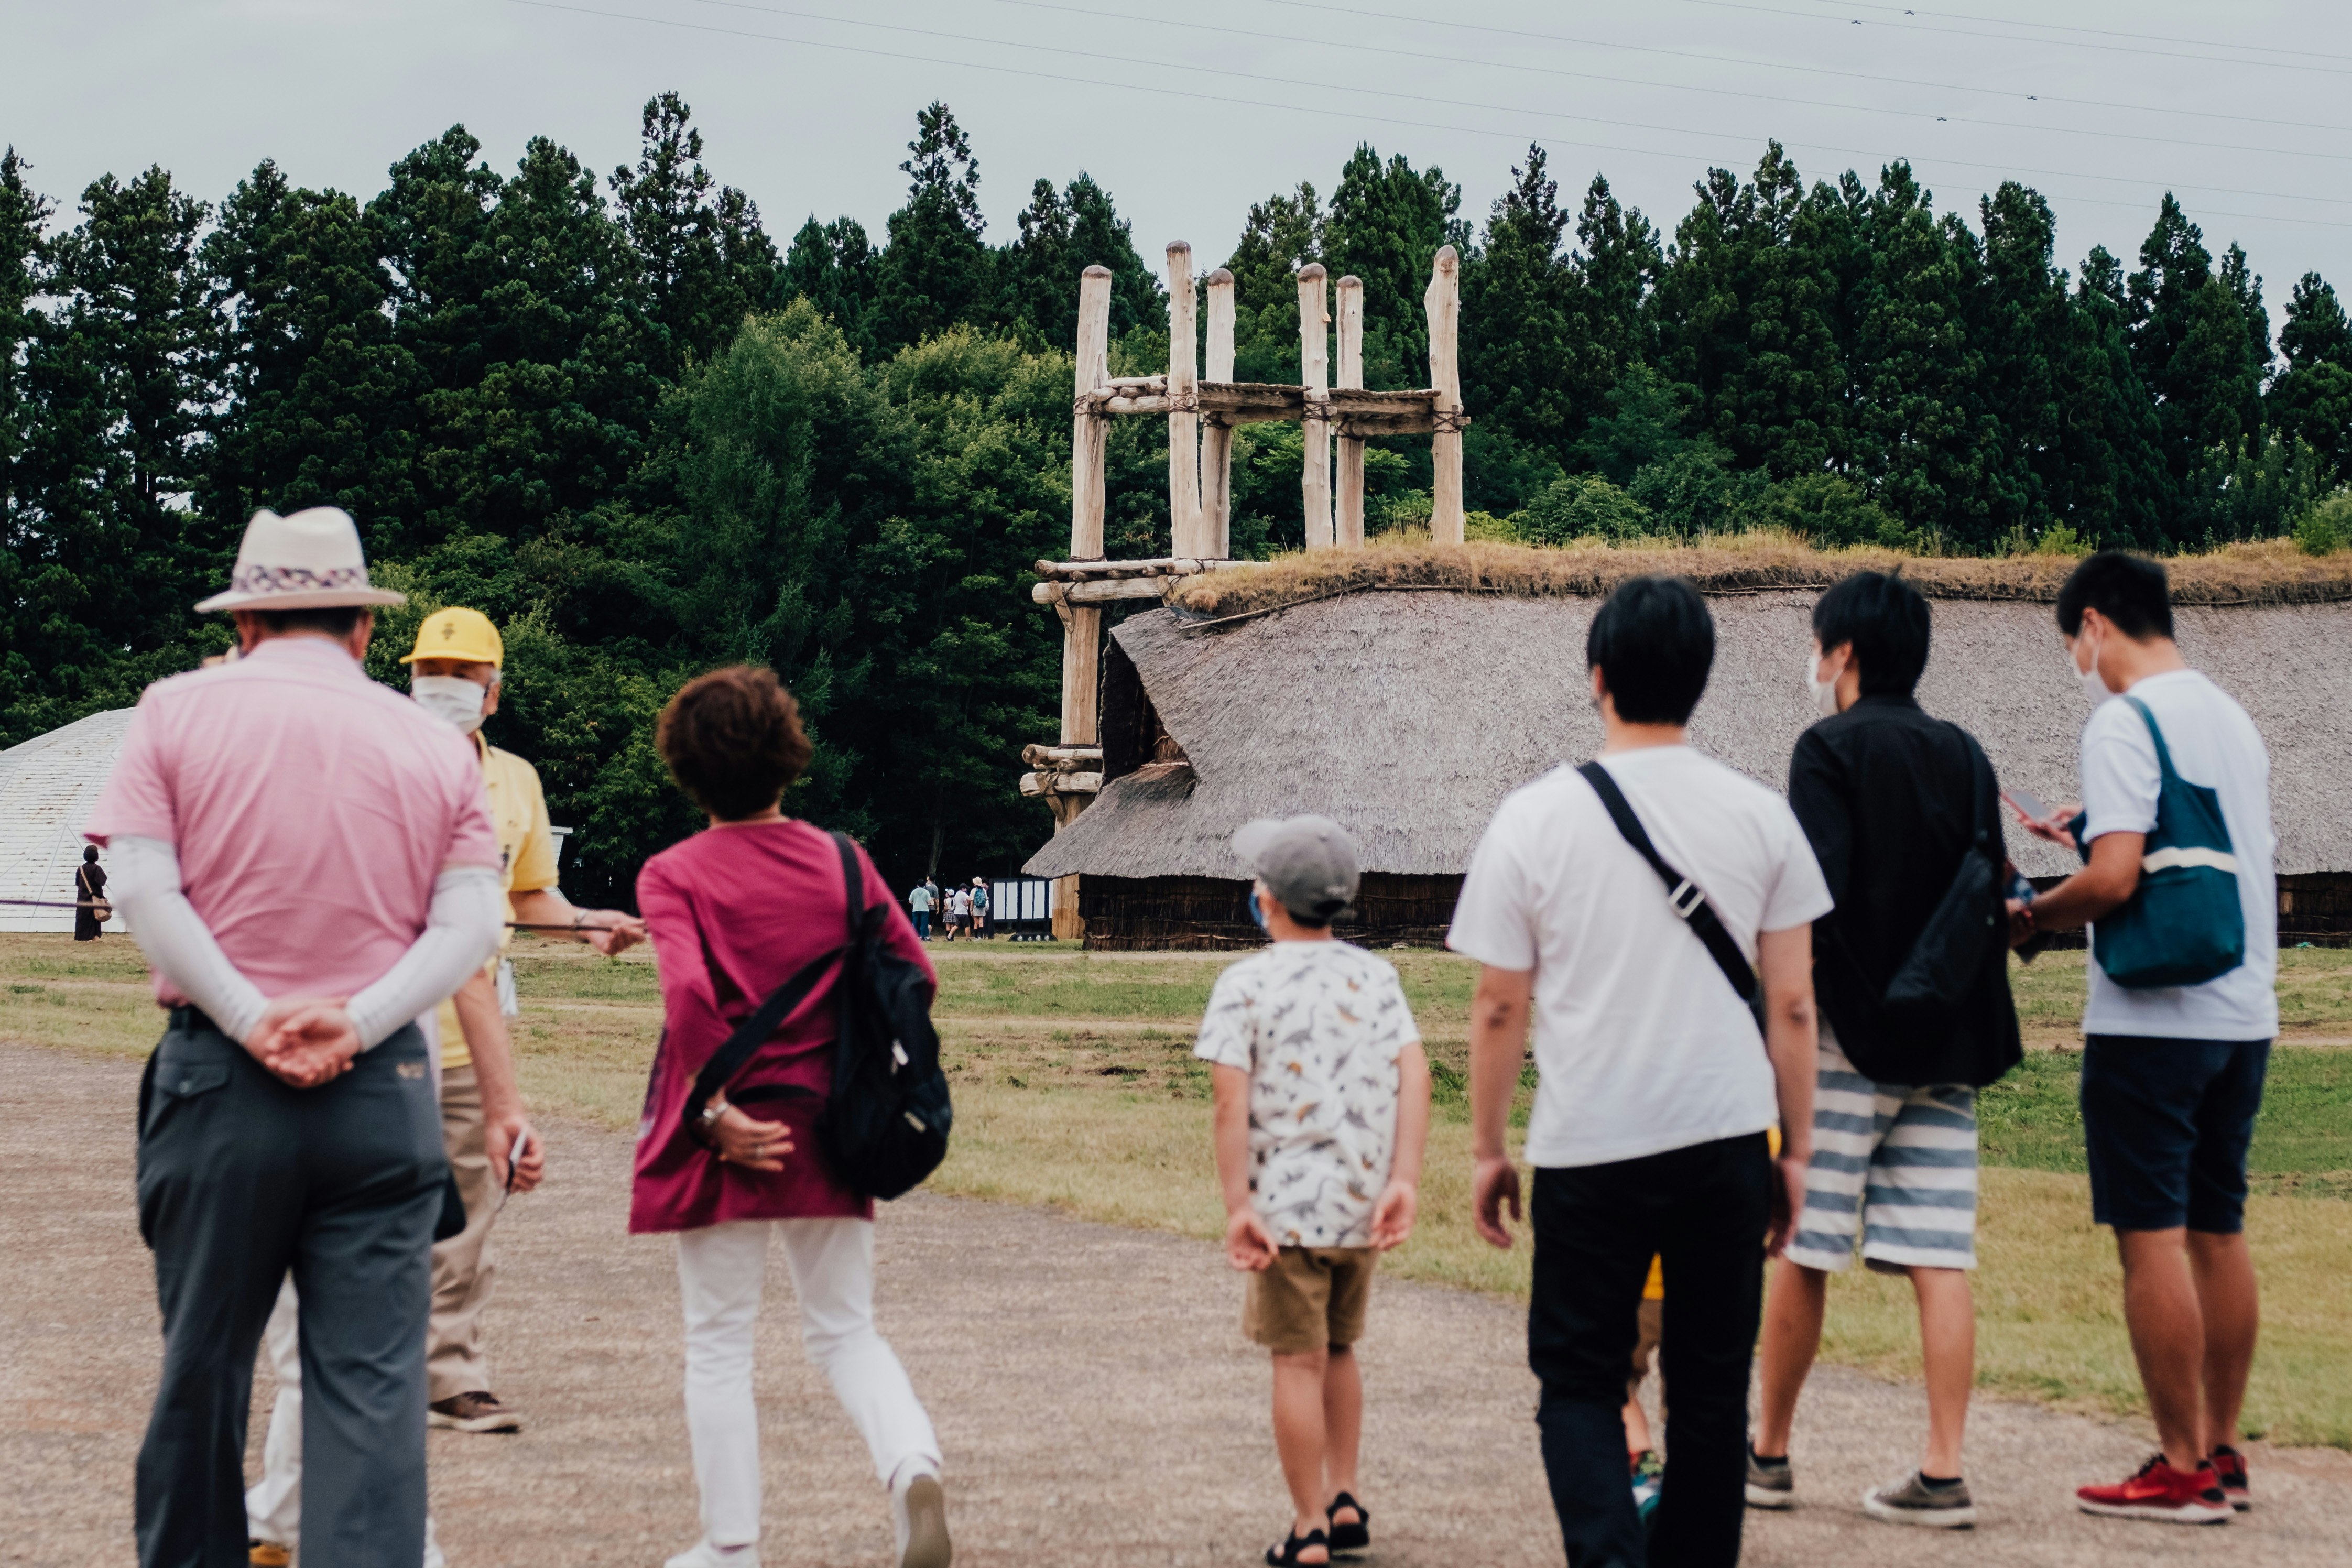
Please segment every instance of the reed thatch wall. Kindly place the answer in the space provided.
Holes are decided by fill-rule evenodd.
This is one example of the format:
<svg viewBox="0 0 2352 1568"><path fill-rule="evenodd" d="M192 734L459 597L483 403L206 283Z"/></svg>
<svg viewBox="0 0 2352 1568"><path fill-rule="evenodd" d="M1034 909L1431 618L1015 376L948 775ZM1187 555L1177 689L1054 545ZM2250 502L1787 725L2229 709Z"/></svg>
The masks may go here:
<svg viewBox="0 0 2352 1568"><path fill-rule="evenodd" d="M1249 951L1265 945L1265 938L1252 920L1247 905L1251 884L1245 879L1201 877L1128 878L1088 876L1080 879L1080 906L1088 950ZM1343 939L1368 946L1442 944L1460 889L1460 876L1416 877L1371 873L1365 876L1356 903L1335 928Z"/></svg>

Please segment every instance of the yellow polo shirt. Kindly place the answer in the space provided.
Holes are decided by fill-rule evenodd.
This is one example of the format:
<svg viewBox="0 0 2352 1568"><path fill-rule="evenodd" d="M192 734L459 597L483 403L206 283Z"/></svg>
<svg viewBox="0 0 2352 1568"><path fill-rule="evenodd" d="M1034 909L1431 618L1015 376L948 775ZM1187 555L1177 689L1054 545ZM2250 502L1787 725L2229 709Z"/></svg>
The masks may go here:
<svg viewBox="0 0 2352 1568"><path fill-rule="evenodd" d="M501 886L508 894L551 889L557 885L556 852L541 781L533 766L515 754L489 745L478 731L473 737L482 762L485 786L501 858ZM443 1068L471 1065L471 1057L452 1002L444 1001L439 1013ZM512 939L511 930L501 933L501 952Z"/></svg>

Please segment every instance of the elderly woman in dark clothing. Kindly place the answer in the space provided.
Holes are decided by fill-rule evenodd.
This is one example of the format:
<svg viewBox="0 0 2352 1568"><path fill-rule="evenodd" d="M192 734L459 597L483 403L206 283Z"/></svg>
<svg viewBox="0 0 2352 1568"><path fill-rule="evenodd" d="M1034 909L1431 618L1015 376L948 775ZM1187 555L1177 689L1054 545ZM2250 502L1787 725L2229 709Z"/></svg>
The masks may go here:
<svg viewBox="0 0 2352 1568"><path fill-rule="evenodd" d="M99 863L99 849L95 845L84 847L82 864L77 868L75 881L75 919L74 938L78 942L94 940L101 934L104 920L110 916L110 908L102 898L109 876Z"/></svg>

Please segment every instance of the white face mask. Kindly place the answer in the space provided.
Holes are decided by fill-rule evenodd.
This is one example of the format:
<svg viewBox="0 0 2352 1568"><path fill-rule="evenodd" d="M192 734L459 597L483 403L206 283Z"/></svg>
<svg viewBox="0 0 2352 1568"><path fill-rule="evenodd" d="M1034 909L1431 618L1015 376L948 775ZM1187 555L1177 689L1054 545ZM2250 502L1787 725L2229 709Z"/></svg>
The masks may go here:
<svg viewBox="0 0 2352 1568"><path fill-rule="evenodd" d="M1835 716L1839 711L1837 697L1837 683L1843 672L1843 665L1827 681L1822 679L1820 671L1823 657L1818 644L1813 644L1806 658L1806 679L1817 712L1823 718Z"/></svg>
<svg viewBox="0 0 2352 1568"><path fill-rule="evenodd" d="M467 734L478 729L484 719L486 688L463 677L416 675L411 677L412 697L425 710Z"/></svg>
<svg viewBox="0 0 2352 1568"><path fill-rule="evenodd" d="M2106 701L2112 694L2098 670L2099 644L2092 644L2088 669L2074 665L2075 649L2069 649L2069 664L2080 683L2085 700L2095 707ZM2078 636L2074 648L2079 649L2086 639Z"/></svg>

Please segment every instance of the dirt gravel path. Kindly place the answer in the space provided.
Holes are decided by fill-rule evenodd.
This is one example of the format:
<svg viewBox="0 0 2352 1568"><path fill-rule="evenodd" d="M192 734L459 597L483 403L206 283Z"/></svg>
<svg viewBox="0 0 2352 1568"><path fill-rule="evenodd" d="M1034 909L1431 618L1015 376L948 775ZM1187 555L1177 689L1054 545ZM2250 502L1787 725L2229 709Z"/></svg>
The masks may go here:
<svg viewBox="0 0 2352 1568"><path fill-rule="evenodd" d="M1263 1359L1238 1337L1238 1286L1210 1245L986 1203L919 1196L886 1209L879 1234L881 1319L941 1430L960 1562L969 1564L1244 1564L1278 1531L1286 1508L1272 1457ZM628 1139L561 1121L547 1128L553 1180L501 1222L501 1282L488 1319L495 1385L530 1417L520 1436L432 1434L433 1505L454 1568L654 1567L698 1533L683 1424L673 1247L624 1235ZM129 1480L158 1358L152 1277L131 1208L133 1065L0 1043L0 1562L115 1567L131 1562ZM1748 1563L2028 1565L2176 1561L2289 1567L2344 1563L2352 1455L2303 1450L2255 1454L2261 1511L2233 1527L2200 1531L2090 1520L2071 1510L2071 1484L2121 1474L2148 1446L2133 1428L1995 1401L1980 1405L1971 1429L1971 1478L1988 1522L1969 1535L1895 1531L1864 1518L1859 1492L1903 1467L1922 1415L1918 1391L1825 1368L1802 1416L1796 1452L1806 1506L1785 1517L1750 1517ZM1537 1456L1519 1312L1509 1305L1442 1288L1384 1282L1364 1352L1370 1395L1364 1482L1381 1541L1371 1568L1560 1563ZM799 1355L782 1266L773 1270L758 1377L765 1447L769 1564L877 1564L888 1548L885 1509L852 1429Z"/></svg>

